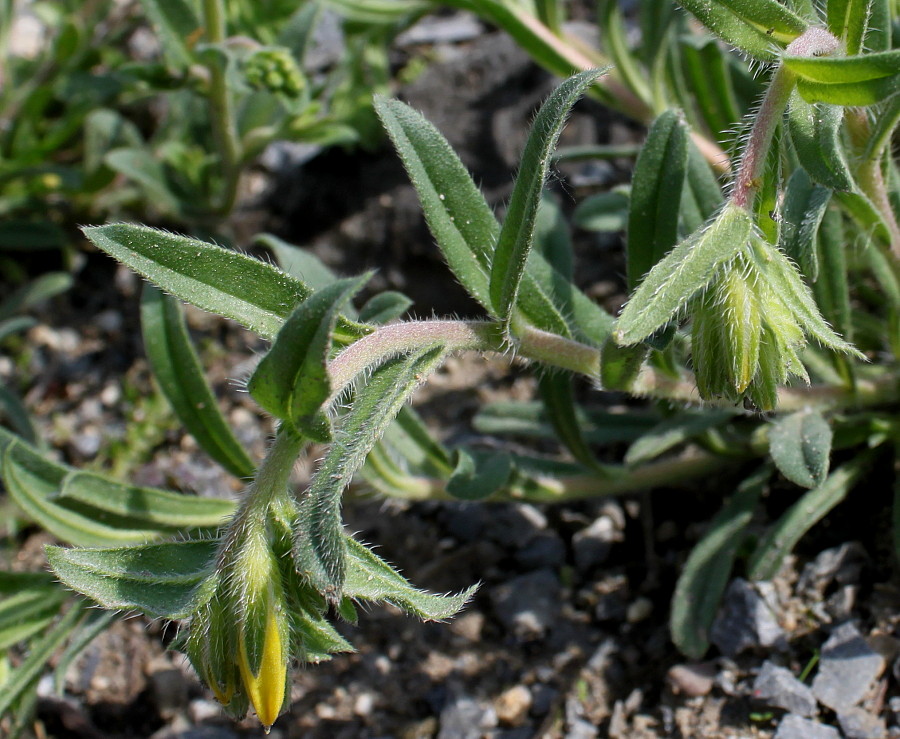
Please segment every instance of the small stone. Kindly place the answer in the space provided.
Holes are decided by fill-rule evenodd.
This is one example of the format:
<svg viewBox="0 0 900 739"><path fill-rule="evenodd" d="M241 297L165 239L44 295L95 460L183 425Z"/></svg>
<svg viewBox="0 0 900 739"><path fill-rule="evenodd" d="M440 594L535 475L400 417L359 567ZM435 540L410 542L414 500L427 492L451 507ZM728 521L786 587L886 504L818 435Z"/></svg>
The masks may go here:
<svg viewBox="0 0 900 739"><path fill-rule="evenodd" d="M596 739L598 736L598 729L590 722L579 718L569 722L565 736L565 739Z"/></svg>
<svg viewBox="0 0 900 739"><path fill-rule="evenodd" d="M799 716L808 717L814 716L817 708L815 696L809 686L800 681L788 669L776 665L770 661L765 661L754 683L753 696L771 707L781 708Z"/></svg>
<svg viewBox="0 0 900 739"><path fill-rule="evenodd" d="M572 539L572 544L576 568L581 572L585 573L602 564L606 561L614 544L623 538L622 531L617 527L613 517L606 515L601 515L588 526L575 534Z"/></svg>
<svg viewBox="0 0 900 739"><path fill-rule="evenodd" d="M837 729L793 714L788 714L783 718L773 739L841 739L840 734Z"/></svg>
<svg viewBox="0 0 900 739"><path fill-rule="evenodd" d="M652 614L653 608L653 603L649 598L643 597L639 597L628 606L626 610L626 619L628 623L633 624L646 620Z"/></svg>
<svg viewBox="0 0 900 739"><path fill-rule="evenodd" d="M148 665L148 681L155 705L160 716L165 719L169 719L188 705L188 685L182 672L171 664L170 660L165 657L161 657L156 659Z"/></svg>
<svg viewBox="0 0 900 739"><path fill-rule="evenodd" d="M886 735L886 725L884 720L861 708L854 708L838 713L837 717L839 725L846 739L880 739Z"/></svg>
<svg viewBox="0 0 900 739"><path fill-rule="evenodd" d="M667 676L670 688L675 695L684 695L690 697L695 697L707 695L713 687L717 671L716 667L713 663L707 662L706 663L675 665L668 671Z"/></svg>
<svg viewBox="0 0 900 739"><path fill-rule="evenodd" d="M560 692L552 687L542 683L538 683L531 687L532 704L530 712L533 716L542 717L548 714L552 708Z"/></svg>
<svg viewBox="0 0 900 739"><path fill-rule="evenodd" d="M744 579L736 578L730 583L723 599L723 605L713 624L710 634L711 640L723 654L733 657L748 649L763 647L781 646L786 643L786 638L773 610L772 598L764 598L763 583L759 583L755 586Z"/></svg>
<svg viewBox="0 0 900 739"><path fill-rule="evenodd" d="M440 729L436 739L480 739L486 729L494 728L497 723L497 717L493 707L483 705L471 697L464 695L452 696L441 712L440 717Z"/></svg>
<svg viewBox="0 0 900 739"><path fill-rule="evenodd" d="M485 616L481 612L475 611L470 611L455 618L450 624L449 628L455 634L471 642L476 642L480 640L485 621Z"/></svg>
<svg viewBox="0 0 900 739"><path fill-rule="evenodd" d="M548 569L541 569L512 579L494 589L492 596L493 606L499 620L508 628L512 630L519 639L528 640L539 638L554 624L557 619L560 607L559 593L560 583L555 573Z"/></svg>
<svg viewBox="0 0 900 739"><path fill-rule="evenodd" d="M559 568L565 563L566 549L564 543L557 533L552 531L540 531L528 543L517 551L515 555L516 561L523 567L527 569L535 569L544 567Z"/></svg>
<svg viewBox="0 0 900 739"><path fill-rule="evenodd" d="M225 714L220 704L215 701L204 699L195 699L190 702L188 710L188 715L192 723L197 724L213 721L221 720L225 718Z"/></svg>
<svg viewBox="0 0 900 739"><path fill-rule="evenodd" d="M375 704L375 697L372 693L366 692L355 697L353 708L354 714L361 717L365 717L371 715Z"/></svg>
<svg viewBox="0 0 900 739"><path fill-rule="evenodd" d="M494 702L494 707L499 720L504 726L515 727L521 726L525 720L532 705L532 697L530 691L524 685L517 685L503 692Z"/></svg>
<svg viewBox="0 0 900 739"><path fill-rule="evenodd" d="M885 660L881 655L871 649L854 625L848 622L834 629L831 635L823 646L818 672L812 684L812 690L819 702L839 713L846 711L860 702L868 691L872 683L879 678L885 668Z"/></svg>

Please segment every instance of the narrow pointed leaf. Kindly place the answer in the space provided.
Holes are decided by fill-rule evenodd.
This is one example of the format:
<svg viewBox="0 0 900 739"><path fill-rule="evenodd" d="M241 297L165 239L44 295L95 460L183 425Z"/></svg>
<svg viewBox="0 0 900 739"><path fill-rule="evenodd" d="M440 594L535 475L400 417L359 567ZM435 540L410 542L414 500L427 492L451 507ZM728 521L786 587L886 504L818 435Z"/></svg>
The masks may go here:
<svg viewBox="0 0 900 739"><path fill-rule="evenodd" d="M684 412L678 413L664 420L643 435L629 447L624 459L627 465L634 466L648 462L707 431L723 424L735 416L736 411L728 409L717 409L701 413L693 412Z"/></svg>
<svg viewBox="0 0 900 739"><path fill-rule="evenodd" d="M460 611L473 596L478 586L471 587L456 595L435 595L416 589L401 575L366 547L353 539L347 536L347 572L345 588L346 596L363 600L389 603L425 620L443 620L451 617Z"/></svg>
<svg viewBox="0 0 900 739"><path fill-rule="evenodd" d="M48 546L46 552L50 566L64 584L107 608L121 610L137 610L153 618L184 618L192 612L195 599L205 580L210 576L219 542L213 539L172 542L122 548L76 549Z"/></svg>
<svg viewBox="0 0 900 739"><path fill-rule="evenodd" d="M614 338L621 345L633 345L645 339L674 318L692 297L713 279L718 268L732 259L747 245L751 233L752 225L748 212L728 205L709 227L694 234L671 250L650 272L629 300L617 322Z"/></svg>
<svg viewBox="0 0 900 739"><path fill-rule="evenodd" d="M832 194L827 188L813 184L803 168L797 170L791 175L784 193L782 209L782 224L780 236L780 247L788 257L797 263L806 277L812 282L817 281L819 273L817 243L817 234Z"/></svg>
<svg viewBox="0 0 900 739"><path fill-rule="evenodd" d="M366 323L377 325L385 324L402 316L413 305L413 301L405 295L397 291L386 291L374 296L364 304L360 312L360 320Z"/></svg>
<svg viewBox="0 0 900 739"><path fill-rule="evenodd" d="M709 647L709 633L730 576L737 551L748 535L747 529L770 473L766 466L743 482L733 497L711 522L708 531L693 548L682 569L673 595L670 628L673 642L684 655L692 659L701 659Z"/></svg>
<svg viewBox="0 0 900 739"><path fill-rule="evenodd" d="M495 315L489 295L488 278L492 254L500 230L496 218L466 169L446 140L434 126L418 113L402 102L375 96L375 107L417 191L427 222L451 270L466 290L491 314Z"/></svg>
<svg viewBox="0 0 900 739"><path fill-rule="evenodd" d="M301 512L295 545L295 553L298 570L320 591L339 601L346 573L346 553L340 511L342 493L364 462L366 456L418 385L441 363L445 349L440 346L426 348L412 354L390 360L374 370L364 385L358 387L349 412L345 415L301 505Z"/></svg>
<svg viewBox="0 0 900 739"><path fill-rule="evenodd" d="M20 397L0 382L0 418L4 419L11 428L26 441L32 444L40 443L39 435L29 414Z"/></svg>
<svg viewBox="0 0 900 739"><path fill-rule="evenodd" d="M63 272L48 272L8 294L0 304L0 322L11 317L16 313L24 311L39 303L68 290L73 285L73 279L70 274Z"/></svg>
<svg viewBox="0 0 900 739"><path fill-rule="evenodd" d="M852 55L860 53L867 26L870 10L871 0L828 0L826 13L828 29L833 35L844 41L846 53Z"/></svg>
<svg viewBox="0 0 900 739"><path fill-rule="evenodd" d="M820 102L846 106L864 106L874 104L900 91L900 49L860 55L843 57L804 57L784 56L784 63L787 68L799 76L797 90L807 102Z"/></svg>
<svg viewBox="0 0 900 739"><path fill-rule="evenodd" d="M770 455L781 473L790 480L801 487L812 488L822 484L828 473L832 440L832 428L818 411L810 410L802 410L780 419L769 427L769 447Z"/></svg>
<svg viewBox="0 0 900 739"><path fill-rule="evenodd" d="M313 290L319 290L337 281L339 277L314 254L308 250L289 243L271 234L266 233L258 235L254 238L254 243L266 247L272 251L281 269Z"/></svg>
<svg viewBox="0 0 900 739"><path fill-rule="evenodd" d="M332 346L332 334L340 308L369 278L369 274L358 278L341 280L318 291L296 307L280 330L269 352L263 357L248 384L248 389L254 399L269 413L292 424L299 433L314 441L325 442L330 440L330 423L325 415L323 407L331 393L331 383L326 369Z"/></svg>
<svg viewBox="0 0 900 739"><path fill-rule="evenodd" d="M505 486L514 470L509 455L494 452L482 453L473 452L460 448L455 451L456 465L446 485L447 492L457 499L470 501L486 499Z"/></svg>
<svg viewBox="0 0 900 739"><path fill-rule="evenodd" d="M552 154L566 118L575 102L604 70L588 70L567 79L553 92L537 114L521 159L519 172L492 260L490 276L490 293L491 303L501 319L508 324L514 307L533 241L535 221Z"/></svg>
<svg viewBox="0 0 900 739"><path fill-rule="evenodd" d="M703 224L707 223L721 204L723 199L721 187L707 162L694 143L689 139L687 166L685 183L682 191L681 206L680 233L690 234L701 228Z"/></svg>
<svg viewBox="0 0 900 739"><path fill-rule="evenodd" d="M177 416L198 443L212 458L237 477L246 478L252 477L255 467L244 448L234 435L219 409L216 399L204 376L199 360L190 342L181 308L177 301L149 284L144 287L141 305L141 325L145 349L156 379Z"/></svg>
<svg viewBox="0 0 900 739"><path fill-rule="evenodd" d="M813 287L816 301L820 307L824 316L848 341L852 340L852 326L847 269L846 246L842 216L837 209L827 209L820 226L817 242L820 274ZM881 253L875 247L870 253Z"/></svg>
<svg viewBox="0 0 900 739"><path fill-rule="evenodd" d="M557 433L559 438L576 460L591 468L597 469L599 465L595 456L584 438L578 416L573 387L573 377L567 373L555 372L542 374L538 382L540 395L545 407L547 416Z"/></svg>
<svg viewBox="0 0 900 739"><path fill-rule="evenodd" d="M758 60L767 61L776 58L777 44L785 45L801 34L806 29L806 22L775 0L681 0L680 4L692 13L708 28L729 43Z"/></svg>
<svg viewBox="0 0 900 739"><path fill-rule="evenodd" d="M0 693L0 716L6 716L11 708L30 690L34 688L46 664L71 635L77 624L84 614L83 609L79 604L75 604L41 639L32 644L27 657L9 675L3 685L3 689Z"/></svg>
<svg viewBox="0 0 900 739"><path fill-rule="evenodd" d="M770 580L777 574L785 558L793 549L802 536L844 499L861 477L871 460L870 454L863 454L833 471L822 484L805 493L769 530L759 543L748 565L748 572L751 580Z"/></svg>
<svg viewBox="0 0 900 739"><path fill-rule="evenodd" d="M264 338L272 339L293 309L313 293L307 286L270 265L237 252L191 238L132 224L111 224L83 229L85 234L96 246L171 294L204 310L235 320ZM340 319L335 334L336 340L346 343L368 333L367 327Z"/></svg>
<svg viewBox="0 0 900 739"><path fill-rule="evenodd" d="M195 13L191 3L186 0L141 0L144 11L156 30L156 36L162 47L164 57L168 65L177 68L187 67L192 63L193 57L188 45L188 39L194 37L196 33L202 30L202 26Z"/></svg>
<svg viewBox="0 0 900 739"><path fill-rule="evenodd" d="M863 355L834 332L822 316L809 288L803 282L796 269L784 255L776 248L757 240L757 246L752 252L757 273L792 312L805 332L827 347L865 360Z"/></svg>
<svg viewBox="0 0 900 739"><path fill-rule="evenodd" d="M686 173L688 152L687 146L688 134L686 123L679 111L669 110L658 117L651 126L644 145L635 165L632 182L628 223L627 258L628 290L634 290L643 278L676 244L678 237L678 225L681 195Z"/></svg>

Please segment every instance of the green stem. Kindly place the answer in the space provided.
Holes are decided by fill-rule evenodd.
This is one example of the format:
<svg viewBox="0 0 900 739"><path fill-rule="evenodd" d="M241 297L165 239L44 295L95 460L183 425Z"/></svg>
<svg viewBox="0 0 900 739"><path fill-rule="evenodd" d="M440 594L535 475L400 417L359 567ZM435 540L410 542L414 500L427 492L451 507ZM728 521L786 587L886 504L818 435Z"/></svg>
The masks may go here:
<svg viewBox="0 0 900 739"><path fill-rule="evenodd" d="M443 320L399 323L381 327L346 348L331 362L329 369L332 385L331 403L361 374L391 357L431 345L444 345L449 352L468 351L507 353L510 348L496 322ZM854 387L823 385L794 388L786 387L779 390L777 412L789 412L810 405L832 410L841 408L875 406L900 399L900 386L892 372L883 376L859 380ZM528 326L517 327L515 352L518 356L582 375L595 382L599 379L601 351L597 348ZM693 375L686 372L677 379L653 366L645 366L628 391L632 394L695 404L701 402ZM733 407L733 403L724 399L719 402L705 401L704 406Z"/></svg>
<svg viewBox="0 0 900 739"><path fill-rule="evenodd" d="M221 216L227 216L233 209L236 201L240 169L240 145L235 125L231 95L227 87L225 71L219 63L213 61L208 66L210 77L208 100L211 123L219 154L224 185L218 204L214 211ZM225 16L222 0L203 0L203 9L207 39L210 44L222 44L226 37Z"/></svg>
<svg viewBox="0 0 900 739"><path fill-rule="evenodd" d="M752 209L755 194L760 185L767 156L775 132L785 110L796 82L796 75L780 64L770 80L769 87L757 112L740 162L731 195L731 202L747 211Z"/></svg>
<svg viewBox="0 0 900 739"><path fill-rule="evenodd" d="M224 537L219 557L219 563L226 561L240 546L246 540L249 531L265 525L266 516L271 506L284 496L288 488L292 471L305 442L303 438L288 424L282 424L279 428L274 441L258 470L255 479L247 488L240 506L231 521Z"/></svg>

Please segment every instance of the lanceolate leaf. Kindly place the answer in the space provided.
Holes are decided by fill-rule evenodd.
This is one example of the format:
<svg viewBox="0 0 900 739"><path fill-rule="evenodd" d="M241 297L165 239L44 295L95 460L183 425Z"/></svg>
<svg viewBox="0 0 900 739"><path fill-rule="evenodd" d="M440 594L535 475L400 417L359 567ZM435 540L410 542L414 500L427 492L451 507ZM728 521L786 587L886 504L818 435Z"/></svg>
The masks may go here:
<svg viewBox="0 0 900 739"><path fill-rule="evenodd" d="M813 287L816 300L826 320L850 342L852 338L852 326L847 269L846 248L842 215L838 210L831 208L825 212L819 231L818 240L818 259L820 266L820 275ZM880 253L877 248L872 248L871 253Z"/></svg>
<svg viewBox="0 0 900 739"><path fill-rule="evenodd" d="M614 338L621 345L633 345L648 337L674 317L697 292L705 287L714 277L718 268L735 257L738 252L746 248L751 233L752 225L749 214L741 208L726 206L709 227L692 235L678 245L653 268L630 299L617 323Z"/></svg>
<svg viewBox="0 0 900 739"><path fill-rule="evenodd" d="M493 257L490 276L490 290L491 304L505 323L509 324L533 241L535 221L552 154L568 113L576 101L603 71L589 70L569 78L555 90L541 108L536 117L523 153L517 179Z"/></svg>
<svg viewBox="0 0 900 739"><path fill-rule="evenodd" d="M488 275L500 230L498 222L465 167L441 133L420 115L401 102L376 97L375 106L418 194L429 226L451 270L470 295L474 298L495 318L498 314L491 300ZM526 273L523 278L518 307L529 321L539 328L565 336L572 333L564 317L532 275Z"/></svg>
<svg viewBox="0 0 900 739"><path fill-rule="evenodd" d="M341 495L369 452L415 389L443 360L444 347L429 347L416 353L390 360L376 369L365 383L358 387L349 412L343 418L334 440L314 477L308 492L302 501L295 548L298 568L319 591L339 599L346 575L346 554L340 514Z"/></svg>
<svg viewBox="0 0 900 739"><path fill-rule="evenodd" d="M680 233L687 235L693 233L706 223L720 206L723 199L722 190L709 165L693 142L689 140L686 178L681 200L681 212Z"/></svg>
<svg viewBox="0 0 900 739"><path fill-rule="evenodd" d="M299 433L315 441L326 442L330 439L330 423L324 413L323 406L332 391L327 371L327 364L332 346L332 332L340 307L368 281L369 274L359 278L341 280L318 291L295 308L279 332L269 352L263 357L248 384L248 390L256 401L268 412L292 424Z"/></svg>
<svg viewBox="0 0 900 739"><path fill-rule="evenodd" d="M784 65L799 77L797 90L807 102L822 102L846 106L865 106L879 102L900 90L900 49L846 57L804 57L784 56Z"/></svg>
<svg viewBox="0 0 900 739"><path fill-rule="evenodd" d="M559 439L579 462L591 468L597 469L599 465L594 454L589 447L582 433L582 427L577 416L577 408L573 388L573 378L567 373L554 372L542 374L539 380L539 391L546 410L547 416L557 433Z"/></svg>
<svg viewBox="0 0 900 739"><path fill-rule="evenodd" d="M844 40L847 54L852 55L860 53L870 12L871 0L827 0L827 22L829 31L838 38Z"/></svg>
<svg viewBox="0 0 900 739"><path fill-rule="evenodd" d="M455 596L433 595L415 588L401 575L366 547L350 537L346 537L347 569L344 594L348 597L371 601L389 603L425 620L441 620L457 614L473 596L478 586L473 586Z"/></svg>
<svg viewBox="0 0 900 739"><path fill-rule="evenodd" d="M702 658L709 646L708 635L730 576L737 550L748 535L746 529L750 522L763 489L770 474L769 467L763 467L761 471L744 481L734 496L713 520L706 534L693 548L678 580L672 602L670 625L673 642L683 654L693 659Z"/></svg>
<svg viewBox="0 0 900 739"><path fill-rule="evenodd" d="M781 247L787 256L798 263L803 273L810 281L815 282L818 278L819 270L816 244L819 227L830 200L831 194L827 188L813 184L804 169L800 168L793 173L785 189L782 210Z"/></svg>
<svg viewBox="0 0 900 739"><path fill-rule="evenodd" d="M272 339L295 306L313 294L307 286L268 264L231 250L197 240L142 226L127 224L111 224L103 226L85 228L84 233L96 246L148 279L167 292L204 310L235 320L264 338ZM348 342L368 333L369 328L343 320L338 321L335 336L337 341Z"/></svg>
<svg viewBox="0 0 900 739"><path fill-rule="evenodd" d="M771 457L782 474L797 485L808 488L812 488L823 483L828 473L832 439L832 428L817 410L802 410L780 419L769 428L769 447Z"/></svg>
<svg viewBox="0 0 900 739"><path fill-rule="evenodd" d="M137 610L153 618L184 618L194 610L195 600L205 580L210 576L219 542L213 539L161 543L134 547L93 549L70 549L48 546L46 550L50 566L63 583L107 608L122 610Z"/></svg>
<svg viewBox="0 0 900 739"><path fill-rule="evenodd" d="M488 275L493 250L500 228L493 213L462 163L446 140L434 126L404 103L376 96L375 107L418 193L429 227L453 273L470 294L490 313L494 315L488 289Z"/></svg>
<svg viewBox="0 0 900 739"><path fill-rule="evenodd" d="M446 485L447 492L454 497L463 500L484 500L505 486L513 472L513 468L510 457L506 454L494 452L473 452L460 448L455 451L456 465Z"/></svg>
<svg viewBox="0 0 900 739"><path fill-rule="evenodd" d="M73 282L72 276L64 272L48 272L8 294L0 304L0 321L10 318L14 313L26 310L36 304L68 290Z"/></svg>
<svg viewBox="0 0 900 739"><path fill-rule="evenodd" d="M755 248L751 250L758 275L767 281L774 294L778 296L796 317L804 331L829 348L865 359L863 355L834 332L821 315L810 290L803 282L796 269L778 249L755 238Z"/></svg>
<svg viewBox="0 0 900 739"><path fill-rule="evenodd" d="M804 534L844 499L862 475L871 458L871 454L860 454L852 461L834 470L822 484L805 493L770 529L758 545L748 566L749 577L754 580L770 580L776 575L786 557Z"/></svg>
<svg viewBox="0 0 900 739"><path fill-rule="evenodd" d="M124 485L91 473L74 470L47 460L38 451L0 429L0 475L13 500L31 518L63 541L82 546L105 546L156 539L185 528L215 528L233 511L234 505L231 501L187 496L168 491Z"/></svg>
<svg viewBox="0 0 900 739"><path fill-rule="evenodd" d="M807 102L795 91L791 98L788 111L788 128L793 145L803 167L815 181L837 190L853 190L854 184L844 153L844 149L840 140L840 128L844 113L840 107L822 104L814 105Z"/></svg>
<svg viewBox="0 0 900 739"><path fill-rule="evenodd" d="M645 143L637 160L633 174L629 213L627 251L627 272L629 289L634 290L645 275L676 244L682 188L684 184L688 153L687 145L688 135L687 127L679 111L669 110L658 117L651 126Z"/></svg>
<svg viewBox="0 0 900 739"><path fill-rule="evenodd" d="M387 323L403 315L413 305L413 301L405 295L397 291L385 291L374 296L364 304L360 312L360 317L363 322L378 325Z"/></svg>
<svg viewBox="0 0 900 739"><path fill-rule="evenodd" d="M801 34L806 29L806 22L775 0L681 0L681 4L692 13L706 26L726 41L757 59L765 61L775 59L777 46L774 42L785 45Z"/></svg>
<svg viewBox="0 0 900 739"><path fill-rule="evenodd" d="M648 431L632 444L626 453L624 461L631 467L653 460L662 454L708 430L723 424L735 415L735 411L728 409L678 413L664 420Z"/></svg>
<svg viewBox="0 0 900 739"><path fill-rule="evenodd" d="M236 477L247 478L252 477L255 466L221 414L216 399L207 383L198 359L189 339L181 308L177 301L148 284L144 288L141 305L141 324L145 348L157 381L179 419L206 452Z"/></svg>
<svg viewBox="0 0 900 739"><path fill-rule="evenodd" d="M187 45L189 39L203 28L188 0L140 0L145 12L156 30L167 63L174 67L187 67L192 63L193 57Z"/></svg>

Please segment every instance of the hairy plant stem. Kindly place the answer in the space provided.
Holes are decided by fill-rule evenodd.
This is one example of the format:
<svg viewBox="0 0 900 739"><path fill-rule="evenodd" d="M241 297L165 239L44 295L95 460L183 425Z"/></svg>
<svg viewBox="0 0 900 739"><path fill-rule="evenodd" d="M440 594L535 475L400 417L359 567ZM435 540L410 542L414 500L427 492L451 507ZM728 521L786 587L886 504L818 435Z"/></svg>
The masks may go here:
<svg viewBox="0 0 900 739"><path fill-rule="evenodd" d="M444 346L449 352L466 351L509 353L513 348L516 356L573 372L599 383L600 349L529 326L516 326L515 346L511 347L502 334L500 324L490 321L436 320L400 323L381 327L347 347L330 363L329 372L332 382L331 404L361 374L391 357L428 346ZM900 385L891 371L872 379L859 379L853 388L836 385L817 385L809 387L786 387L779 390L777 412L789 412L811 405L830 410L848 407L875 406L900 399ZM701 403L693 375L686 372L676 379L654 367L646 366L628 390L633 394L691 404ZM733 407L733 403L724 399L719 402L703 402L707 406Z"/></svg>
<svg viewBox="0 0 900 739"><path fill-rule="evenodd" d="M246 537L248 531L264 525L269 508L286 495L292 471L305 442L303 438L288 424L282 424L265 458L259 467L255 478L247 487L240 505L229 525L220 550L219 561L221 563L238 548Z"/></svg>
<svg viewBox="0 0 900 739"><path fill-rule="evenodd" d="M796 82L796 75L780 64L772 75L768 89L757 112L739 164L730 198L732 203L746 210L752 210L755 193L760 185L768 152L775 132L785 110Z"/></svg>
<svg viewBox="0 0 900 739"><path fill-rule="evenodd" d="M894 258L894 266L897 271L900 258L900 227L891 205L882 167L882 159L885 149L890 142L890 136L882 136L880 141L874 143L870 123L864 110L847 110L845 117L851 140L860 155L860 162L856 172L856 180L863 193L868 196L877 209L888 228L890 239L890 251ZM888 113L900 117L900 106L895 106L896 110Z"/></svg>
<svg viewBox="0 0 900 739"><path fill-rule="evenodd" d="M225 217L233 210L236 201L240 169L240 145L235 127L231 95L227 87L225 71L219 63L213 61L208 66L210 76L208 100L211 123L218 150L224 184L218 204L214 208L216 214ZM225 17L223 0L203 0L203 11L207 42L211 44L222 44L226 39Z"/></svg>

